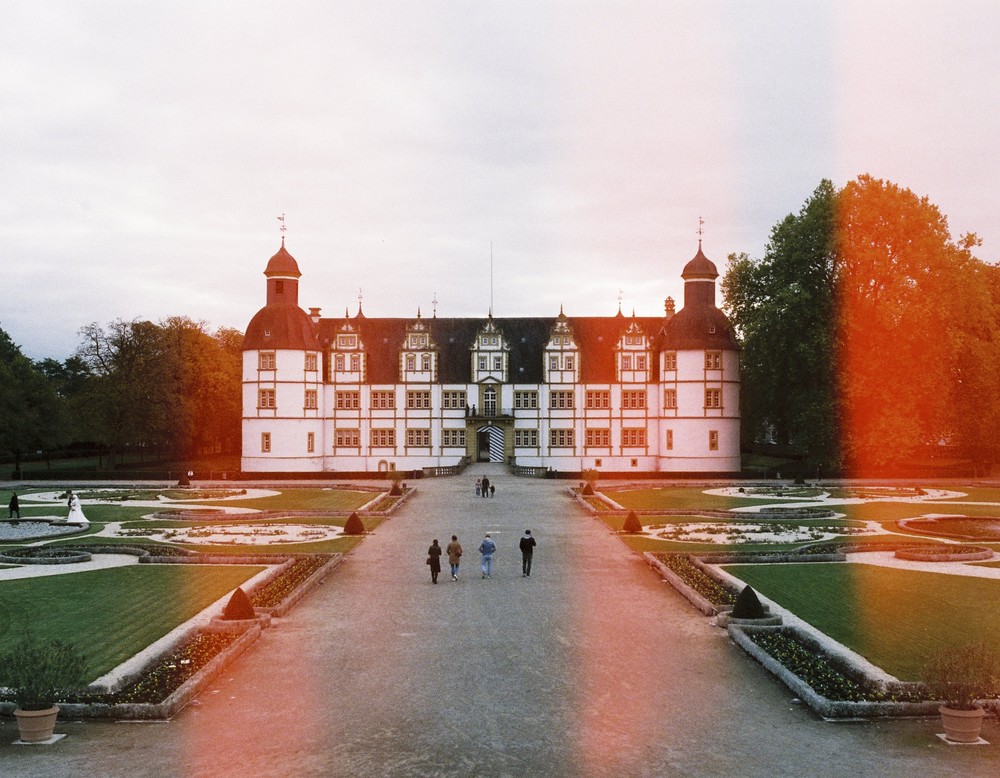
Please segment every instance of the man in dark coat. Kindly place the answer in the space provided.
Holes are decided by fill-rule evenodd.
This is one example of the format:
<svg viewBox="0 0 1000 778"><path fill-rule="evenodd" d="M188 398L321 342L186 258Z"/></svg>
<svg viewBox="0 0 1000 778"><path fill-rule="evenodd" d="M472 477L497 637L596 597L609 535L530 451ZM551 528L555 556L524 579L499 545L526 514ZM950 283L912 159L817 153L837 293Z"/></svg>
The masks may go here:
<svg viewBox="0 0 1000 778"><path fill-rule="evenodd" d="M488 497L490 483L488 477L483 476L481 486L482 497Z"/></svg>
<svg viewBox="0 0 1000 778"><path fill-rule="evenodd" d="M526 530L519 542L519 546L522 554L522 577L530 577L533 553L536 542L530 530Z"/></svg>
<svg viewBox="0 0 1000 778"><path fill-rule="evenodd" d="M12 495L9 502L9 518L13 518L16 513L18 519L20 519L19 502L16 492L12 492Z"/></svg>

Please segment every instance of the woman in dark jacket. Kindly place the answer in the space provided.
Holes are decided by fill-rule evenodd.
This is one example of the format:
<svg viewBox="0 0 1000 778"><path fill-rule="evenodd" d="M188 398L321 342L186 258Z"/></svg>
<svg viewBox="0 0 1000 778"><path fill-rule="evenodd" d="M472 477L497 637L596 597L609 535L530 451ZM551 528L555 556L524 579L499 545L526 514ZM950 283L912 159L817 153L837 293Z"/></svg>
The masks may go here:
<svg viewBox="0 0 1000 778"><path fill-rule="evenodd" d="M441 570L440 558L442 553L442 550L438 543L438 539L434 539L428 550L428 565L429 563L432 579L432 583L436 584L438 575Z"/></svg>

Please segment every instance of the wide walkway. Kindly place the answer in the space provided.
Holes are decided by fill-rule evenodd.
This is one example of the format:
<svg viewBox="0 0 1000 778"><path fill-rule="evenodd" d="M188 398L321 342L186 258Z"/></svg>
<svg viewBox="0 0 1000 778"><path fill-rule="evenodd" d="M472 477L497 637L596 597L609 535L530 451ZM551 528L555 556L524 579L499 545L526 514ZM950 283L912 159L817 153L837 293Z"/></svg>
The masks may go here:
<svg viewBox="0 0 1000 778"><path fill-rule="evenodd" d="M935 720L835 723L821 721L691 607L597 521L581 512L565 494L566 482L510 478L495 466L480 466L461 477L419 481L417 496L350 554L343 564L195 702L168 723L61 722L57 730L69 736L52 746L14 746L15 723L0 722L0 774L24 776L650 776L995 776L999 746L946 746L933 736L940 728ZM459 582L431 584L424 554L433 537L445 544L454 532L466 549ZM487 530L501 547L492 581L479 578L476 547ZM538 541L532 578L521 578L517 539L529 527ZM498 487L494 499L474 497L474 476L486 472ZM1000 744L997 725L989 722L985 737Z"/></svg>

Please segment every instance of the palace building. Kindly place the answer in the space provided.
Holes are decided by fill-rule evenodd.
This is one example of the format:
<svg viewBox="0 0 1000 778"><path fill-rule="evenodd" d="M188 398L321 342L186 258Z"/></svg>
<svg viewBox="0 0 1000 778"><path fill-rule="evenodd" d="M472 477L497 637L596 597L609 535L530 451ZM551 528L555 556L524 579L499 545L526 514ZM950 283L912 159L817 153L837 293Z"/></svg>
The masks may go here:
<svg viewBox="0 0 1000 778"><path fill-rule="evenodd" d="M715 304L717 269L701 250L683 268L684 305L678 312L668 297L663 317L571 316L456 318L368 318L359 307L356 315L322 319L319 308L299 308L299 266L283 245L266 265L266 304L249 322L243 344L242 470L248 473L352 475L390 470L415 471L486 460L573 475L592 468L606 474L722 475L740 472L738 350L730 322Z"/></svg>

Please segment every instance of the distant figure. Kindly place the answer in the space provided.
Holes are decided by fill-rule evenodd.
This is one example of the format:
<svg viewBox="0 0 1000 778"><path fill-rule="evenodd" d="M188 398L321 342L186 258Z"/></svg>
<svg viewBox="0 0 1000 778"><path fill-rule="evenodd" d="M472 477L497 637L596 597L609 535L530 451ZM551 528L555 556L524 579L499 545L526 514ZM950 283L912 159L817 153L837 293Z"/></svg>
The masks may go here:
<svg viewBox="0 0 1000 778"><path fill-rule="evenodd" d="M463 552L462 547L458 541L457 536L453 535L449 544L446 548L446 552L449 558L452 581L457 581L461 556Z"/></svg>
<svg viewBox="0 0 1000 778"><path fill-rule="evenodd" d="M536 542L532 536L530 529L527 529L519 542L519 547L522 554L522 577L530 577L533 553Z"/></svg>
<svg viewBox="0 0 1000 778"><path fill-rule="evenodd" d="M85 516L82 510L81 502L76 494L70 492L69 503L69 513L66 520L67 524L89 525L89 521Z"/></svg>
<svg viewBox="0 0 1000 778"><path fill-rule="evenodd" d="M495 492L495 485L491 484L490 485L489 490L491 499L493 496L494 498Z"/></svg>
<svg viewBox="0 0 1000 778"><path fill-rule="evenodd" d="M496 543L490 538L490 534L486 533L485 537L480 545L479 550L482 556L482 561L481 566L483 579L491 579L492 557L496 550Z"/></svg>
<svg viewBox="0 0 1000 778"><path fill-rule="evenodd" d="M9 509L9 518L14 518L16 513L18 519L20 519L19 502L16 492L12 492L8 507Z"/></svg>
<svg viewBox="0 0 1000 778"><path fill-rule="evenodd" d="M482 497L487 497L490 486L489 478L484 476L482 479L481 484Z"/></svg>
<svg viewBox="0 0 1000 778"><path fill-rule="evenodd" d="M477 478L475 486L475 493L476 497L482 496L481 495L482 478Z"/></svg>
<svg viewBox="0 0 1000 778"><path fill-rule="evenodd" d="M442 550L435 538L428 550L428 557L427 561L429 565L433 584L437 584L437 577L441 570L440 559Z"/></svg>

